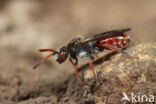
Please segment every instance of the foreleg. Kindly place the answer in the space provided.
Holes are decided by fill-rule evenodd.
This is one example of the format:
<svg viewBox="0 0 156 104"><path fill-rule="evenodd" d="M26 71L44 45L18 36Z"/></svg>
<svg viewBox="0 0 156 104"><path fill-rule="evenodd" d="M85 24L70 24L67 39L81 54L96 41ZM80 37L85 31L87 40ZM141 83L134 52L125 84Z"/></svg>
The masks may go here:
<svg viewBox="0 0 156 104"><path fill-rule="evenodd" d="M77 69L77 64L73 64L75 63L73 61L70 57L69 60L72 64L76 75L80 80L83 84L84 86L85 84L85 83L81 77Z"/></svg>

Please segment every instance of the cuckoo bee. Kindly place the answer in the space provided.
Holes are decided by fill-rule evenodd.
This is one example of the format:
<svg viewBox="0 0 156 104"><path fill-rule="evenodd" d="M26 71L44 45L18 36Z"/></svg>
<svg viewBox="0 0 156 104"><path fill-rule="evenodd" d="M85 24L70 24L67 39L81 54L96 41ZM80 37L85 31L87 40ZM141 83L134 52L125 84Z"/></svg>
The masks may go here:
<svg viewBox="0 0 156 104"><path fill-rule="evenodd" d="M129 36L124 33L127 32L131 30L130 28L125 28L127 29L115 30L109 31L98 34L88 37L83 40L81 38L77 38L70 40L66 46L64 46L57 51L53 49L38 49L39 52L52 52L51 54L47 56L38 63L32 67L35 69L42 63L46 61L50 57L55 55L55 60L60 64L61 64L67 60L69 60L73 66L75 73L82 83L84 84L84 81L79 74L78 70L77 69L78 62L78 58L88 57L89 59L89 65L93 72L97 82L98 82L98 78L96 73L94 69L94 65L93 64L94 58L93 54L96 54L104 51L105 50L112 50L118 52L120 52L130 57L135 58L137 57L131 55L123 50L122 49L128 45L130 41L130 40Z"/></svg>

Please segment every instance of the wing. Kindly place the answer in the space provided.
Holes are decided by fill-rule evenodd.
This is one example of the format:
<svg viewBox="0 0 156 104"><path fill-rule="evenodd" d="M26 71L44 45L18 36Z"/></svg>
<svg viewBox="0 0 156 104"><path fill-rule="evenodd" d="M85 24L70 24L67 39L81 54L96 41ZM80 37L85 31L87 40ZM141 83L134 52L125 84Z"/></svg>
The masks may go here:
<svg viewBox="0 0 156 104"><path fill-rule="evenodd" d="M107 37L110 36L115 36L120 34L124 34L123 33L131 30L131 28L125 28L127 29L115 30L109 31L98 34L95 35L87 38L83 40L85 41L82 42L83 44L89 42L100 39L101 38Z"/></svg>

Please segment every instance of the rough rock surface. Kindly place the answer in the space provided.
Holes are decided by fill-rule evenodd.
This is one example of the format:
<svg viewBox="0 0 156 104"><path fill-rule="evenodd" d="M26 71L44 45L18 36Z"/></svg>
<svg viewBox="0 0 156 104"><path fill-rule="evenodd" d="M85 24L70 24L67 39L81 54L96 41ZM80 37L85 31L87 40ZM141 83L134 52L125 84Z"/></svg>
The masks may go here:
<svg viewBox="0 0 156 104"><path fill-rule="evenodd" d="M92 73L92 72L89 68L88 64L81 66L79 70L84 79L86 83L86 87L82 86L80 82L74 74L70 75L65 81L60 82L56 84L51 82L50 80L45 81L43 80L39 80L32 84L31 79L33 76L29 77L29 83L24 83L20 77L14 81L15 83L8 87L10 85L0 80L1 85L0 87L1 91L0 95L1 102L7 104L12 104L16 103L21 104L133 104L126 101L120 102L123 96L123 92L130 96L132 92L135 94L141 94L152 95L156 96L156 43L139 43L132 46L126 49L126 51L133 55L138 56L140 59L133 59L126 56L120 53L111 52L101 57L94 62L95 68L98 75L100 85L97 85L95 78ZM4 95L7 91L11 95ZM136 104L145 104L144 102ZM146 104L150 104L148 101Z"/></svg>

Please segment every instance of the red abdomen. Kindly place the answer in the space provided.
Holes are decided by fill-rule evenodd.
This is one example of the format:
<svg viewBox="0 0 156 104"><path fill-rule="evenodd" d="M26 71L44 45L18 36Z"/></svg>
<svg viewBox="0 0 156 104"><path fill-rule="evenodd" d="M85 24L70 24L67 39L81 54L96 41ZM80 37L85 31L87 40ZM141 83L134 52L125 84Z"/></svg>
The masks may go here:
<svg viewBox="0 0 156 104"><path fill-rule="evenodd" d="M109 44L118 48L124 48L127 44L128 46L128 44L130 41L129 36L124 34L120 35L119 35L107 37L97 40L99 41L98 44L99 42L98 46L103 47L106 49L108 49L106 46L105 48L103 44Z"/></svg>

